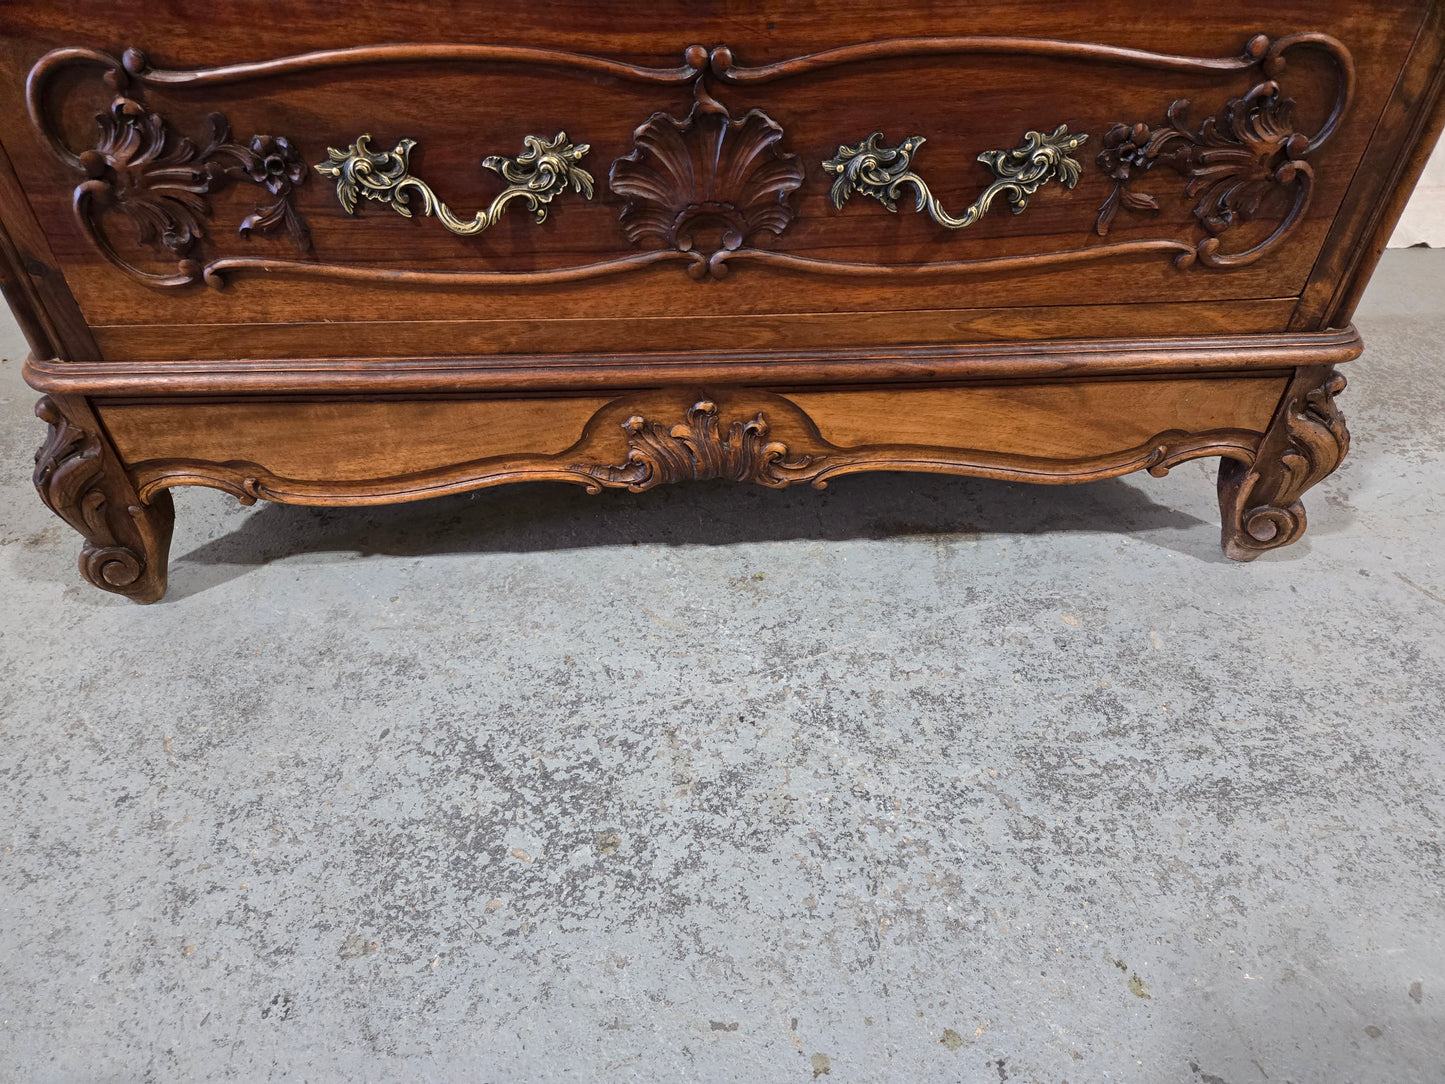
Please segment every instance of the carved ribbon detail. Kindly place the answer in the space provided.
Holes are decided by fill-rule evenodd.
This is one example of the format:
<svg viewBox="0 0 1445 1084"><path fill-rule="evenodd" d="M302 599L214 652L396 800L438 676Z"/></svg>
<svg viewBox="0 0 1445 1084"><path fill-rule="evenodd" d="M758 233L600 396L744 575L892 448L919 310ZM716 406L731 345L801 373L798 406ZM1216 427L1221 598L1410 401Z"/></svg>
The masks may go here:
<svg viewBox="0 0 1445 1084"><path fill-rule="evenodd" d="M338 200L348 215L356 214L358 196L383 203L405 217L411 217L410 195L417 195L423 216L435 215L451 232L465 236L477 234L496 224L509 202L522 199L539 224L545 221L550 202L570 188L590 201L593 194L593 177L578 164L590 149L589 144L571 144L564 130L550 140L534 135L523 136L525 152L513 158L489 155L481 164L509 181L509 186L470 220L458 217L425 182L409 173L409 153L418 145L414 139L403 138L392 151L372 151L369 145L371 135L363 134L343 152L328 147L327 160L314 167L319 174L335 180Z"/></svg>
<svg viewBox="0 0 1445 1084"><path fill-rule="evenodd" d="M916 211L926 211L938 224L953 230L967 228L982 218L998 195L1006 195L1014 215L1025 211L1029 198L1052 179L1073 190L1082 175L1082 166L1070 155L1089 138L1086 134L1070 134L1066 125L1060 125L1049 135L1035 130L1025 133L1023 146L1010 150L990 150L979 154L977 160L990 168L996 178L958 218L945 211L926 183L911 168L913 155L925 141L925 136L909 136L897 148L879 147L883 132L875 132L854 146L840 146L835 156L823 162L824 170L836 176L829 195L839 211L854 191L874 198L894 213L904 188L914 189Z"/></svg>

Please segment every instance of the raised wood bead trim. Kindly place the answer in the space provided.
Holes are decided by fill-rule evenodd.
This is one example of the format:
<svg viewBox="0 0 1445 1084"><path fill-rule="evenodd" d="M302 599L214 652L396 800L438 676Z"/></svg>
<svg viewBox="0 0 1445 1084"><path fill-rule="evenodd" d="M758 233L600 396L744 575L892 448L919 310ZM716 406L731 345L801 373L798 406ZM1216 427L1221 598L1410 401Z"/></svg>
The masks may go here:
<svg viewBox="0 0 1445 1084"><path fill-rule="evenodd" d="M1309 329L1344 326L1348 324L1400 216L1445 126L1445 5L1432 3L1401 70L1397 83L1363 154L1376 168L1358 169L1323 246L1322 254L1302 292L1289 328Z"/></svg>
<svg viewBox="0 0 1445 1084"><path fill-rule="evenodd" d="M1138 341L1113 339L1012 341L950 347L862 347L843 357L836 350L788 351L717 351L701 354L655 352L590 356L525 354L476 357L166 361L111 363L67 363L27 359L23 374L32 387L54 394L116 396L276 393L459 393L521 391L571 391L712 381L777 387L837 383L928 383L952 380L1088 377L1154 373L1162 375L1284 369L1305 365L1342 364L1358 357L1363 347L1357 331L1353 327L1331 332L1166 338Z"/></svg>

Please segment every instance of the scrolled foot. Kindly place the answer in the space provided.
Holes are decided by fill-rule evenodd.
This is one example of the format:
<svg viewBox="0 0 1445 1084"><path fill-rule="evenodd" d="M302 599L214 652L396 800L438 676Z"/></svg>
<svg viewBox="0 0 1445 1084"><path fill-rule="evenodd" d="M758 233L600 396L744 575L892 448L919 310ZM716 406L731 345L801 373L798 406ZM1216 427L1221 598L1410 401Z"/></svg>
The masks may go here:
<svg viewBox="0 0 1445 1084"><path fill-rule="evenodd" d="M167 490L148 503L142 502L113 451L84 403L62 403L47 395L38 401L35 414L51 427L36 455L34 485L46 505L86 538L79 560L80 573L94 586L126 596L142 604L157 601L166 591L168 553L173 523L173 504Z"/></svg>
<svg viewBox="0 0 1445 1084"><path fill-rule="evenodd" d="M1251 464L1225 458L1221 464L1218 487L1222 519L1222 543L1226 557L1247 562L1267 551L1296 542L1306 529L1307 517L1300 497L1310 488L1335 470L1349 449L1349 437L1345 421L1333 398L1347 386L1344 377L1328 367L1316 366L1298 370Z"/></svg>

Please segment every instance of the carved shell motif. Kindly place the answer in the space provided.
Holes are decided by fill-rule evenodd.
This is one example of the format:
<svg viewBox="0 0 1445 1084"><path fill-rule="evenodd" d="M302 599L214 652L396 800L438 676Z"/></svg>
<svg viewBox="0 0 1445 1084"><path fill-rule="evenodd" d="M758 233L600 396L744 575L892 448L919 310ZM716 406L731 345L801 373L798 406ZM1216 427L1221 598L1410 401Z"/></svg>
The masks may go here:
<svg viewBox="0 0 1445 1084"><path fill-rule="evenodd" d="M634 246L653 239L695 257L687 269L694 278L726 275L726 258L761 230L779 235L795 214L789 196L802 185L804 172L798 156L777 150L784 130L756 108L736 119L716 100L701 94L686 119L658 112L634 132L634 152L613 162L609 176L611 190L628 199L619 221Z"/></svg>

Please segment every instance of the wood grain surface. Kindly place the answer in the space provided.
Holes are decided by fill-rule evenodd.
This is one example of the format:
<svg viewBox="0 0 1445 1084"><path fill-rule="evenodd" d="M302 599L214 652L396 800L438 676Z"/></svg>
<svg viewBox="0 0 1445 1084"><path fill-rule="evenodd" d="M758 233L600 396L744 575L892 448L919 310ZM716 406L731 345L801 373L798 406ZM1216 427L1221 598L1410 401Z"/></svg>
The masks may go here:
<svg viewBox="0 0 1445 1084"><path fill-rule="evenodd" d="M342 504L411 499L529 478L558 478L592 484L587 469L627 461L626 420L636 416L671 430L697 402L723 403L723 425L762 416L771 439L827 468L913 469L1062 482L1084 481L1155 465L1151 457L1158 447L1202 443L1216 450L1219 440L1245 455L1266 430L1288 380L1281 375L1185 380L1112 380L929 389L821 390L780 395L760 390L700 387L641 392L610 398L346 401L286 400L110 402L100 408L101 420L144 495L179 481L219 486L245 496L311 503Z"/></svg>
<svg viewBox="0 0 1445 1084"><path fill-rule="evenodd" d="M308 226L312 252L299 256L284 236L236 237L235 226L258 204L253 184L230 183L211 193L199 254L239 263L222 289L157 290L118 273L69 210L82 173L50 144L80 152L97 141L95 114L115 95L103 66L85 60L61 66L36 90L41 127L16 123L2 135L50 250L88 323L102 328L104 356L119 360L176 356L194 343L196 356L323 356L353 352L354 336L332 346L326 323L488 322L441 345L440 352L511 352L524 339L546 354L619 349L618 314L641 318L632 349L727 349L725 325L678 321L748 316L736 328L746 347L797 336L805 345L823 338L818 317L832 316L838 341L931 342L973 330L916 314L1076 306L1081 336L1103 336L1113 304L1182 305L1143 323L1171 334L1286 329L1285 301L1305 292L1407 58L1427 31L1425 3L1275 4L1267 11L1189 2L1136 19L1129 5L980 4L957 10L896 5L883 12L835 2L721 13L680 2L657 6L506 3L448 14L430 44L416 45L416 25L390 5L258 20L247 3L207 11L204 29L179 11L121 2L103 23L58 6L30 5L0 11L0 102L22 116L24 75L55 48L115 57L124 93L192 141L202 139L210 112L223 113L239 145L256 133L289 138L307 164L369 131L379 147L414 138L413 167L456 208L484 207L503 182L478 164L485 154L516 154L523 134L565 131L592 146L587 162L598 177L634 149L634 130L656 114L682 119L702 91L736 114L759 108L783 130L780 146L805 169L786 230L746 240L765 257L733 262L724 281L693 281L675 251L631 244L618 226L624 200L599 181L595 199L559 197L541 226L519 211L478 237L455 237L432 219L404 218L375 202L348 217L325 179L307 173L291 197ZM1115 182L1095 161L1115 124L1162 125L1171 102L1186 100L1195 126L1268 77L1295 103L1290 122L1302 133L1323 131L1348 79L1353 98L1337 128L1309 159L1313 187L1303 219L1267 257L1245 267L1177 269L1173 260L1203 238L1185 178L1161 168L1135 184L1158 203L1153 213L1119 213L1103 238L1094 223ZM1062 124L1089 134L1078 188L1045 187L1017 217L1001 209L955 235L905 205L896 214L865 198L834 208L821 161L873 130L928 137L915 165L949 204L962 205L989 180L978 153L1018 145L1025 130ZM135 240L133 223L115 209L97 211L97 228L127 262L166 274L168 253ZM1348 64L1307 43L1267 71L1246 52L1260 33L1320 35L1342 42ZM1267 189L1254 221L1234 221L1221 245L1240 250L1268 236L1289 207L1287 191ZM569 282L533 281L562 268L657 257L663 261ZM212 327L211 340L166 339L165 326ZM1409 129L1429 87L1407 96L1399 126Z"/></svg>

